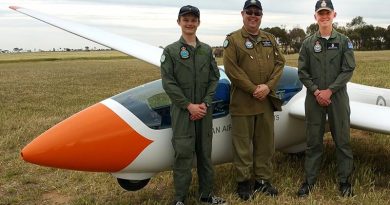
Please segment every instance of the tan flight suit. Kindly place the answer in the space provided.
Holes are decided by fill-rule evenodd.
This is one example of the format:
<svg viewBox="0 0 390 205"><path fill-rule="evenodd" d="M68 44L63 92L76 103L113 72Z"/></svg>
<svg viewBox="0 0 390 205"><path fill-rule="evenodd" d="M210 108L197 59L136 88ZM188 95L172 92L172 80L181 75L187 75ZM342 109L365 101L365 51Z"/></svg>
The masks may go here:
<svg viewBox="0 0 390 205"><path fill-rule="evenodd" d="M196 154L197 160L197 168L199 179L199 194L204 197L210 195L212 191L214 182L214 175L213 166L211 161L212 139L212 107L208 108L206 116L200 120L192 121L187 107L190 103L197 104L205 103L211 105L220 74L213 56L211 47L201 42L197 39L196 47L188 45L182 37L180 40L169 45L164 50L161 59L161 74L163 87L172 102L171 109L171 115L173 135L172 142L175 153L173 169L174 176L175 196L175 201L185 201L188 194L192 176L191 171L193 163L194 154Z"/></svg>
<svg viewBox="0 0 390 205"><path fill-rule="evenodd" d="M353 157L350 142L350 110L346 84L351 79L355 66L355 62L352 43L346 36L333 29L332 33L329 39L322 38L319 32L305 39L302 46L299 54L298 67L298 74L301 81L307 89L305 105L307 147L306 151L305 166L306 179L309 184L315 184L318 172L321 165L323 150L323 138L327 114L330 128L336 147L336 154L338 166L338 172L339 182L344 183L348 181L353 169ZM322 90L328 89L332 90L331 103L328 107L321 107L317 102L314 93L317 89Z"/></svg>
<svg viewBox="0 0 390 205"><path fill-rule="evenodd" d="M281 111L281 103L275 94L275 88L281 76L285 62L283 55L278 49L277 44L273 35L263 31L255 39L243 28L236 31L228 35L224 43L224 63L225 71L232 83L231 92L230 111L232 118L233 160L237 173L236 182L242 182L251 179L253 175L257 179L270 180L272 173L272 165L271 160L275 150L274 141L274 111ZM258 84L265 84L269 87L271 91L264 101L260 101L252 96ZM252 142L253 144L253 153L252 150Z"/></svg>

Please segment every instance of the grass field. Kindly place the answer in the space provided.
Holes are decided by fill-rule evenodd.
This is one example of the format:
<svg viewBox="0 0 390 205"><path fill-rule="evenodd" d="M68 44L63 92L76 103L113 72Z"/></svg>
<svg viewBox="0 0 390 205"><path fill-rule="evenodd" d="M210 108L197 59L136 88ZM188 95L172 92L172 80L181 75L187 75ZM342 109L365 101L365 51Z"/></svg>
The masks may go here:
<svg viewBox="0 0 390 205"><path fill-rule="evenodd" d="M104 99L136 86L160 77L159 70L153 66L114 51L110 52L49 53L0 54L0 205L11 204L145 204L169 204L173 196L173 189L171 172L160 173L151 179L150 183L143 190L136 192L127 192L120 188L113 176L106 173L91 173L47 168L27 163L22 160L19 153L22 148L38 135L64 119L79 111ZM352 143L355 160L355 169L353 180L356 196L351 198L341 198L337 190L335 165L334 146L329 136L325 136L326 152L317 187L309 198L299 199L295 195L303 176L303 158L277 152L275 156L275 165L274 182L281 194L275 199L260 195L249 203L242 203L234 194L235 186L232 164L216 165L216 193L225 198L232 204L381 204L390 204L390 136L356 130L352 130ZM376 51L374 52L356 52L357 67L352 81L368 85L390 88L390 51ZM188 200L189 204L196 204L197 177L194 177L190 195ZM289 65L297 66L297 55L286 56Z"/></svg>

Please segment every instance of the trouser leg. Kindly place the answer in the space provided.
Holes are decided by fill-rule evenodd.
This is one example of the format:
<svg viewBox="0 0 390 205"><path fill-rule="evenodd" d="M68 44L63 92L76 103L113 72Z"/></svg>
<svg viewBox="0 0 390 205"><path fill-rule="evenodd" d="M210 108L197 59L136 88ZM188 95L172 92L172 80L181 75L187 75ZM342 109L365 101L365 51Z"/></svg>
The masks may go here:
<svg viewBox="0 0 390 205"><path fill-rule="evenodd" d="M193 163L193 159L195 143L195 137L191 136L174 136L172 140L173 147L175 152L173 169L173 173L175 192L175 200L180 201L184 201L187 196L189 191L189 187L191 183L192 175L191 171Z"/></svg>
<svg viewBox="0 0 390 205"><path fill-rule="evenodd" d="M255 128L253 140L253 151L254 175L256 179L261 179L265 180L270 181L272 174L272 158L275 151L274 140L274 116L272 111L269 110L262 114L256 115L255 122Z"/></svg>
<svg viewBox="0 0 390 205"><path fill-rule="evenodd" d="M333 139L335 143L336 149L336 155L338 167L338 174L339 182L344 183L348 181L351 174L353 170L353 156L351 147L350 142L350 112L348 103L340 101L332 100L334 101L328 109L329 123Z"/></svg>
<svg viewBox="0 0 390 205"><path fill-rule="evenodd" d="M324 108L319 106L315 101L308 102L308 99L306 99L305 111L306 113L306 131L307 145L305 159L304 167L305 169L306 179L309 184L314 184L316 181L321 164L322 160L323 150L323 137L325 129L326 117L326 113Z"/></svg>
<svg viewBox="0 0 390 205"><path fill-rule="evenodd" d="M202 124L198 123L196 125L197 133L201 133L196 136L196 147L195 145L197 160L197 170L199 182L199 195L205 197L209 196L212 192L213 187L214 183L214 172L213 165L211 160L212 146L212 130L207 128L212 126L205 126L205 128L202 128Z"/></svg>
<svg viewBox="0 0 390 205"><path fill-rule="evenodd" d="M254 116L232 116L232 132L233 154L233 162L235 167L236 173L236 182L242 182L250 179L252 174L253 159L252 152L252 138L254 130Z"/></svg>

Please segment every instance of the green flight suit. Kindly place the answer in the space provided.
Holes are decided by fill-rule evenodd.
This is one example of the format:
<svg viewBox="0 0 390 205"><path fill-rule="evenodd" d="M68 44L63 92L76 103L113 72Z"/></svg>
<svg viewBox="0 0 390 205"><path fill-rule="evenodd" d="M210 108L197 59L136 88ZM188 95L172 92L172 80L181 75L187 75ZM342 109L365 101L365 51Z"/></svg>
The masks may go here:
<svg viewBox="0 0 390 205"><path fill-rule="evenodd" d="M323 138L327 115L331 133L336 146L336 152L338 167L338 174L339 182L346 182L352 173L353 167L353 157L350 142L350 110L346 84L351 79L355 66L355 62L352 43L346 36L333 29L332 33L329 39L322 38L319 32L305 39L302 46L299 54L298 67L299 78L307 89L305 105L307 147L306 151L305 166L306 179L309 184L315 184L318 172L321 165L323 150ZM317 89L322 90L328 89L332 90L331 103L328 107L321 107L317 102L314 93Z"/></svg>
<svg viewBox="0 0 390 205"><path fill-rule="evenodd" d="M197 161L197 170L199 178L199 194L202 196L208 196L212 191L214 179L214 175L213 166L211 161L212 139L212 111L211 107L208 108L206 116L200 120L192 121L187 107L190 103L197 104L204 102L211 106L213 97L220 75L215 60L213 56L211 47L197 40L196 48L187 44L181 36L180 40L169 45L164 50L161 59L161 74L163 87L172 102L171 109L171 117L173 134L172 143L175 152L173 169L175 193L175 200L183 202L188 194L192 176L191 171L193 163L193 157L196 153Z"/></svg>
<svg viewBox="0 0 390 205"><path fill-rule="evenodd" d="M274 140L274 116L273 112L281 110L281 101L276 97L275 90L282 73L285 62L284 58L277 46L274 36L268 32L261 31L257 37L252 36L243 28L236 31L228 35L224 43L224 65L226 73L232 83L231 90L230 111L232 119L233 160L237 174L236 181L241 182L251 179L253 174L256 179L270 180L272 173L272 165L271 160L275 151ZM253 93L259 84L265 84L270 88L270 92L266 99L261 101L253 97Z"/></svg>

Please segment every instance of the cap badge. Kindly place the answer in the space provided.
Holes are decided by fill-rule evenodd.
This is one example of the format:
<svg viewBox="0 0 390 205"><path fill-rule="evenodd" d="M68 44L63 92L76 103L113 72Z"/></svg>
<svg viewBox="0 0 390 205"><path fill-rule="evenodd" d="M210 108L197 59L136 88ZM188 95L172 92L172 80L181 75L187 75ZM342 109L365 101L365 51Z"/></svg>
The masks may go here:
<svg viewBox="0 0 390 205"><path fill-rule="evenodd" d="M256 4L256 0L251 0L251 4Z"/></svg>
<svg viewBox="0 0 390 205"><path fill-rule="evenodd" d="M323 0L321 4L321 7L326 7L327 5L328 4L324 1L326 0Z"/></svg>
<svg viewBox="0 0 390 205"><path fill-rule="evenodd" d="M314 49L315 54L316 53L320 53L322 51L322 47L319 41L318 40L315 42Z"/></svg>
<svg viewBox="0 0 390 205"><path fill-rule="evenodd" d="M180 53L180 57L183 59L188 59L189 57L189 52L185 46L182 46L181 49Z"/></svg>
<svg viewBox="0 0 390 205"><path fill-rule="evenodd" d="M252 42L248 39L247 39L245 43L245 47L248 49L252 49L254 46Z"/></svg>

